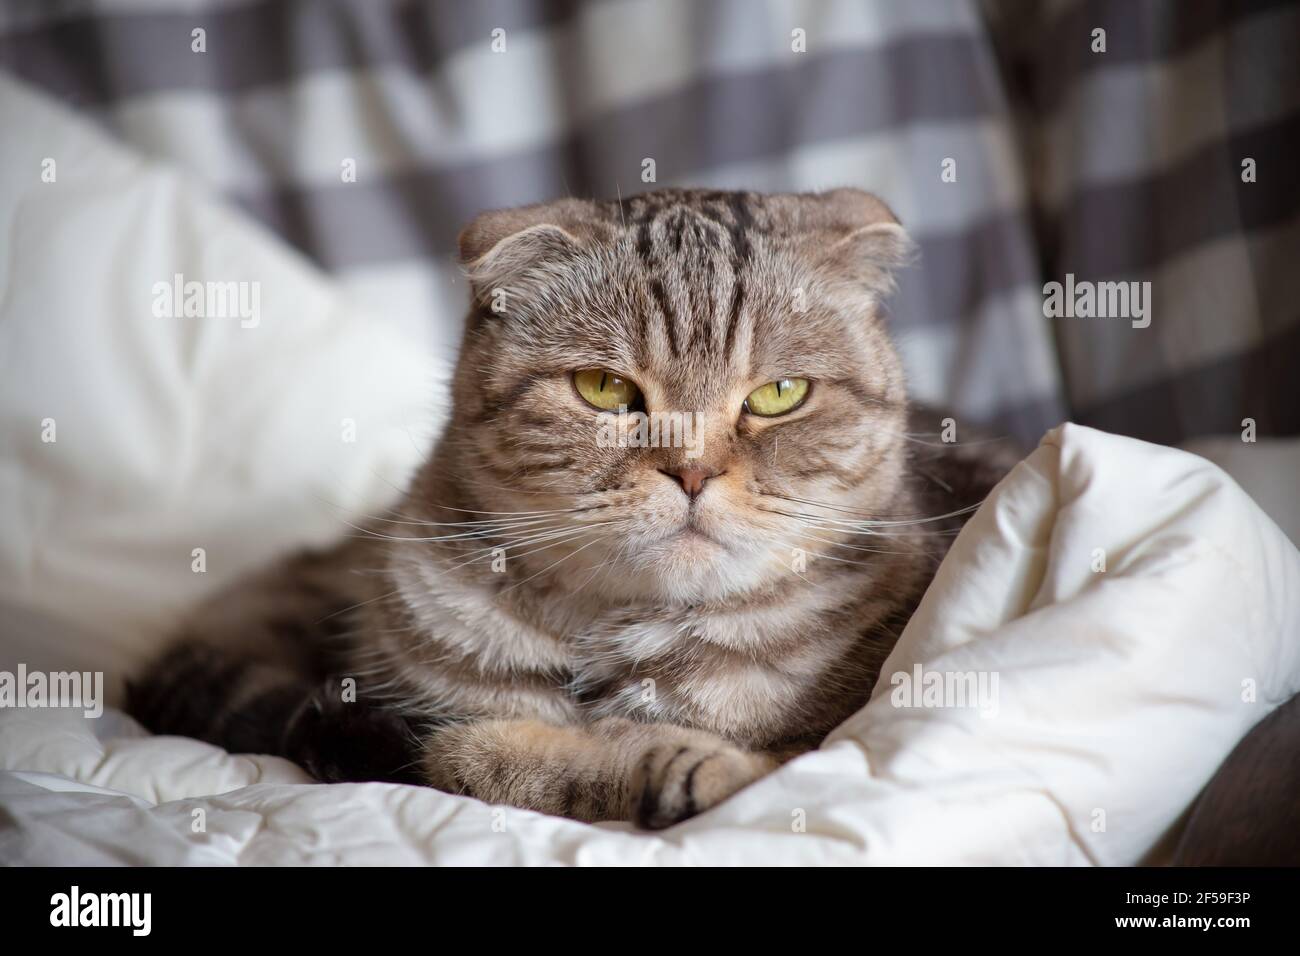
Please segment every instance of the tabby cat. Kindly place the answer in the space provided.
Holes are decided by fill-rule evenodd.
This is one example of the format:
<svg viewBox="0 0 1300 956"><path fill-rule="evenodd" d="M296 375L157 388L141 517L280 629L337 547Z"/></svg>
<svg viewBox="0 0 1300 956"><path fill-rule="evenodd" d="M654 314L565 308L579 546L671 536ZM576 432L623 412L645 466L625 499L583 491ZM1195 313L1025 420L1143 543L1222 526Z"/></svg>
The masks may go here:
<svg viewBox="0 0 1300 956"><path fill-rule="evenodd" d="M323 781L380 780L418 782L488 801L591 821L628 820L656 829L701 813L818 741L866 702L881 667L962 519L1004 472L1008 458L938 441L936 421L908 404L902 370L879 313L895 270L910 256L910 241L882 201L856 189L795 195L665 189L616 202L570 200L480 215L459 237L474 299L453 384L450 423L398 506L327 552L299 555L233 588L194 612L166 654L130 688L130 709L150 730L205 739L233 751L283 754ZM667 421L656 442L645 440L650 419Z"/></svg>

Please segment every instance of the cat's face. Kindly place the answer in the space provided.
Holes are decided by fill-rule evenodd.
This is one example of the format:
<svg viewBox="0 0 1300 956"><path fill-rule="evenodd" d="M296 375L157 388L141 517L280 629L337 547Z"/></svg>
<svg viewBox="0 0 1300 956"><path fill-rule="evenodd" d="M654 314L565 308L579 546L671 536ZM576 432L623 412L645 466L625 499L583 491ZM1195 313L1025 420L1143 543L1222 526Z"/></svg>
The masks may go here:
<svg viewBox="0 0 1300 956"><path fill-rule="evenodd" d="M899 488L904 461L905 395L900 365L876 314L892 269L906 252L906 238L882 204L862 192L842 190L814 197L665 191L617 203L563 202L482 216L462 236L462 256L469 268L476 300L457 372L453 418L444 454L481 512L499 513L513 536L506 557L569 586L620 600L702 602L759 586L823 558L852 561L855 553L826 545L843 539L837 521L888 513Z"/></svg>

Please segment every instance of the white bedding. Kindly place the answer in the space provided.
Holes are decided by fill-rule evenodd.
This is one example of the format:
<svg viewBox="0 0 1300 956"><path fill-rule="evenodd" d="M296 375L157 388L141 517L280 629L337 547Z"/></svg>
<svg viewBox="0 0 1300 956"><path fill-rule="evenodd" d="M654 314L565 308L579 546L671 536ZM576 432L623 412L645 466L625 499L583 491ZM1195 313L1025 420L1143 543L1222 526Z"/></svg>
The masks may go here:
<svg viewBox="0 0 1300 956"><path fill-rule="evenodd" d="M0 833L0 857L20 862L287 863L1136 863L1152 851L1245 731L1300 687L1300 554L1225 473L1194 455L1065 425L1012 473L963 531L888 663L871 704L835 732L822 750L801 757L707 814L658 835L585 825L413 787L375 784L317 786L284 760L229 755L193 740L142 737L125 719L90 720L70 710L0 711L0 781L0 808L10 823ZM997 693L980 707L895 707L890 674L929 671L997 674ZM1097 548L1105 551L1106 571L1093 571Z"/></svg>
<svg viewBox="0 0 1300 956"><path fill-rule="evenodd" d="M660 834L581 824L395 784L314 786L300 770L277 758L231 755L193 740L149 737L113 709L92 720L73 710L0 708L0 862L62 864L143 863L997 863L1126 864L1149 858L1226 754L1252 725L1300 688L1300 553L1227 474L1198 456L1064 425L1011 474L963 531L891 658L873 700L825 744L706 814ZM304 262L167 171L138 161L41 99L0 77L0 111L35 133L31 140L0 139L0 167L39 169L42 156L58 155L60 185L0 179L0 443L0 667L105 669L111 685L155 646L174 610L276 550L339 532L342 519L382 505L421 450L436 367L384 326L359 316ZM260 326L154 319L148 290L173 272L262 281L265 292ZM891 675L925 673L997 676L996 695L979 707L894 707ZM356 443L341 443L336 427L344 416L361 422ZM53 447L38 439L44 417L59 422ZM192 547L207 548L209 571L192 572Z"/></svg>

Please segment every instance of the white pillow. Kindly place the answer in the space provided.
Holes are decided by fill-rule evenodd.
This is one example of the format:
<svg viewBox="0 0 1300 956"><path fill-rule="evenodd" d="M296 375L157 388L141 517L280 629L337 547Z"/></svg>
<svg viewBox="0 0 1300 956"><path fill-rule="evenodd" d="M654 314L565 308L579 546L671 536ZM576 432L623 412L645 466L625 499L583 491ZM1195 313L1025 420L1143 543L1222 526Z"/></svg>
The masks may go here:
<svg viewBox="0 0 1300 956"><path fill-rule="evenodd" d="M0 364L0 667L78 667L120 674L148 653L177 611L249 567L297 545L334 539L358 513L383 508L428 445L446 378L429 358L381 320L359 314L302 258L171 170L131 153L45 97L0 72L0 112L12 134L0 142ZM154 312L178 273L188 282L242 283L246 313L226 307L226 317L161 317ZM199 547L204 551L206 572L193 571Z"/></svg>

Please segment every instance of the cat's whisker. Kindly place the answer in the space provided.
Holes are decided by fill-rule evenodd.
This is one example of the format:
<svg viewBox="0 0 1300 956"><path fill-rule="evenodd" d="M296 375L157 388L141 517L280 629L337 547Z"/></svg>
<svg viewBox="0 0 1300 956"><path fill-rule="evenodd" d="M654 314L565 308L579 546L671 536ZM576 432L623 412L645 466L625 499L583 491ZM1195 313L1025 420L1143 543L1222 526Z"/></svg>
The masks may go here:
<svg viewBox="0 0 1300 956"><path fill-rule="evenodd" d="M911 549L895 549L873 548L850 544L843 542L838 542L832 539L810 534L805 531L800 536L801 540L810 541L816 541L834 547L844 548L857 551L886 555L907 556L930 553Z"/></svg>
<svg viewBox="0 0 1300 956"><path fill-rule="evenodd" d="M347 606L322 617L313 622L314 625L318 625L334 618L358 609L398 595L402 589L396 588L392 590L372 598Z"/></svg>
<svg viewBox="0 0 1300 956"><path fill-rule="evenodd" d="M440 558L434 558L445 563L467 558L469 563L481 557L490 556L496 552L504 553L539 541L546 540L580 530L583 528L567 525L563 525L534 530L526 534L507 537L501 536L488 539L489 543L481 547L476 546L467 551L463 551Z"/></svg>
<svg viewBox="0 0 1300 956"><path fill-rule="evenodd" d="M937 531L916 531L886 532L873 528L857 528L837 526L829 526L810 524L819 530L833 531L837 533L852 536L864 536L887 539L908 539L922 537L954 537L959 533L959 529L949 529Z"/></svg>
<svg viewBox="0 0 1300 956"><path fill-rule="evenodd" d="M496 552L508 552L513 549L543 542L543 546L527 552L509 556L515 560L581 537L594 529L609 523L605 522L599 524L565 528L556 530L508 545L475 550L470 558L454 565L446 570L453 570L494 557Z"/></svg>
<svg viewBox="0 0 1300 956"><path fill-rule="evenodd" d="M783 511L779 509L761 508L759 510L793 519L803 524L820 528L824 530L836 530L843 529L850 533L876 534L875 530L867 529L854 532L850 529L863 529L862 523L854 521L845 521L841 519L808 513Z"/></svg>
<svg viewBox="0 0 1300 956"><path fill-rule="evenodd" d="M608 578L613 569L625 560L632 546L632 542L625 535L613 555L607 556L602 563L606 572L602 579L602 585ZM575 594L583 590L595 576L595 571L577 588L573 590ZM606 534L601 537L606 540L611 536ZM601 564L597 564L596 571L600 570ZM616 523L625 524L625 521Z"/></svg>
<svg viewBox="0 0 1300 956"><path fill-rule="evenodd" d="M918 445L953 450L1000 442L1014 441L1008 436L994 436L980 439L956 441L928 441L920 436L941 438L943 432L893 432L882 429L879 433L901 438Z"/></svg>
<svg viewBox="0 0 1300 956"><path fill-rule="evenodd" d="M468 520L460 522L436 522L404 514L394 508L383 514L356 513L318 495L317 499L343 516L340 520L354 528L358 527L352 521L359 520L394 525L435 527L439 526L454 527L467 525L502 523L526 520L530 518L578 512L602 506L572 509L559 509L552 511L520 512L513 513L469 512L465 513L486 514L498 514L506 516L490 519ZM446 510L465 511L443 506L439 506ZM389 515L397 515L396 519Z"/></svg>
<svg viewBox="0 0 1300 956"><path fill-rule="evenodd" d="M788 551L792 551L798 550L806 552L806 550L791 542L781 541L776 541L768 548L763 550L774 550L777 548L784 548ZM791 565L788 569L806 584L819 589L824 589L825 585L819 582L810 579L798 571ZM783 566L786 563L782 561Z"/></svg>
<svg viewBox="0 0 1300 956"><path fill-rule="evenodd" d="M565 555L552 564L519 582L500 592L501 594L507 593L533 580L537 577L551 570L580 553L587 548L595 544L600 543L602 537L597 537L588 543Z"/></svg>
<svg viewBox="0 0 1300 956"><path fill-rule="evenodd" d="M810 534L809 539L822 542L833 547L848 549L856 551L890 555L913 555L917 554L933 556L937 555L942 556L946 551L924 551L912 549L901 550L872 548L835 541L835 540Z"/></svg>
<svg viewBox="0 0 1300 956"><path fill-rule="evenodd" d="M866 567L879 568L884 564L880 560L858 561L838 557L815 550L811 550L789 542L776 542L777 546L800 550L809 557L821 560L827 560L837 563ZM791 572L799 576L803 580L815 586L821 586L791 568ZM884 552L888 554L904 554L904 552ZM908 552L907 555L915 554L915 552Z"/></svg>
<svg viewBox="0 0 1300 956"><path fill-rule="evenodd" d="M847 535L860 535L884 538L905 538L939 536L948 537L958 534L960 529L947 529L939 531L908 531L898 532L880 531L877 527L861 522L846 521L812 514L792 512L768 508L758 508L763 511L784 516L797 521L802 525L820 530L831 531Z"/></svg>
<svg viewBox="0 0 1300 956"><path fill-rule="evenodd" d="M864 516L878 518L884 518L923 517L917 514L901 515L893 515L874 512L866 512L848 508L833 503L770 492L758 492L761 496L775 498L779 500L820 508L845 514Z"/></svg>
<svg viewBox="0 0 1300 956"><path fill-rule="evenodd" d="M610 518L598 521L569 521L543 527L527 529L521 532L497 537L484 547L478 547L466 553L476 560L485 556L489 556L498 551L508 552L517 548L544 541L549 542L548 547L559 542L556 540L571 534L580 534L594 529L622 524L621 519Z"/></svg>
<svg viewBox="0 0 1300 956"><path fill-rule="evenodd" d="M433 527L464 528L460 532L436 535L392 535L344 521L351 527L360 532L361 536L393 541L419 543L442 542L478 538L508 538L514 535L540 530L547 526L560 527L554 520L575 513L583 513L599 509L585 508L550 514L540 514L536 516L493 520L475 520L460 522L433 522L409 524L426 524Z"/></svg>
<svg viewBox="0 0 1300 956"><path fill-rule="evenodd" d="M595 565L591 574L583 583L573 590L574 595L585 589L602 569L606 572L602 578L602 583L607 580L611 571L623 557L626 545L625 541L624 547L620 547L617 553L611 558L607 558L601 562Z"/></svg>
<svg viewBox="0 0 1300 956"><path fill-rule="evenodd" d="M526 516L546 516L577 513L604 506L600 505L586 506L575 508L526 511L505 511L499 512L460 508L444 505L429 505L440 510L462 513L487 515Z"/></svg>
<svg viewBox="0 0 1300 956"><path fill-rule="evenodd" d="M354 525L350 525L361 533L352 537L370 538L395 542L424 544L452 542L462 540L505 538L522 533L527 533L540 529L533 526L495 527L474 528L460 533L430 536L400 535L391 535Z"/></svg>
<svg viewBox="0 0 1300 956"><path fill-rule="evenodd" d="M489 524L469 529L462 535L440 535L423 538L414 536L411 540L426 540L435 541L462 538L506 538L564 526L568 523L562 519L557 521L555 517L548 516L502 525Z"/></svg>
<svg viewBox="0 0 1300 956"><path fill-rule="evenodd" d="M911 520L870 520L862 523L877 527L906 527L965 516L973 513L980 508L983 501L945 513Z"/></svg>
<svg viewBox="0 0 1300 956"><path fill-rule="evenodd" d="M474 485L476 489L506 492L511 495L552 498L563 496L573 498L590 492L580 489L538 490L516 486L507 486L475 479ZM460 511L477 514L517 514L558 513L582 510L582 508L567 508L532 511L490 512L439 505L435 502L429 502L429 507L443 510ZM467 470L483 472L491 470L486 467L469 462L463 462L461 467ZM432 469L438 473L454 480L463 480L464 476L438 469Z"/></svg>
<svg viewBox="0 0 1300 956"><path fill-rule="evenodd" d="M386 518L378 516L363 516L370 520L399 525L423 527L465 527L499 525L507 526L544 518L570 513L571 511L560 511L552 513L538 513L534 515L493 519L468 519L460 521L446 522L410 519L404 520ZM573 511L580 511L593 509L573 509Z"/></svg>
<svg viewBox="0 0 1300 956"><path fill-rule="evenodd" d="M858 522L862 526L884 527L895 526L908 526L958 517L970 514L977 510L984 503L982 501L943 514L914 517L903 519L868 517ZM771 493L764 493L768 496L793 502L851 514L870 515L866 512L860 512L819 501Z"/></svg>
<svg viewBox="0 0 1300 956"><path fill-rule="evenodd" d="M513 560L518 560L554 547L579 540L589 533L585 530L568 532L566 536L546 540L530 550L508 556ZM450 571L455 571L477 563L488 561L497 556L489 552L459 562L443 570Z"/></svg>

